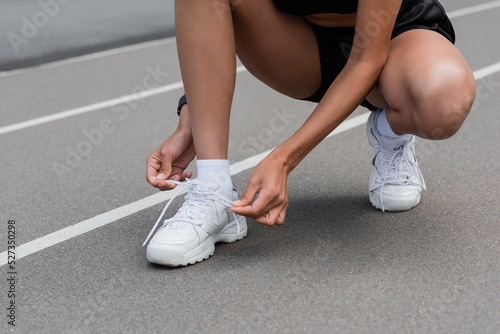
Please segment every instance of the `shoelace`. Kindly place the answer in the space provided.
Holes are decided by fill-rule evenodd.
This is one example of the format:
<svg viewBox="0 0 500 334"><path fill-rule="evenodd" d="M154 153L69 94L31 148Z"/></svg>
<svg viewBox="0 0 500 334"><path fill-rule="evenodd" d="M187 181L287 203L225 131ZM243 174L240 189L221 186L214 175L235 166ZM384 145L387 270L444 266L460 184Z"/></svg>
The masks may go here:
<svg viewBox="0 0 500 334"><path fill-rule="evenodd" d="M186 182L168 181L169 182L185 188L177 193L169 200L143 244L145 246L155 231L159 223L162 219L166 211L175 198L186 191L189 191L185 202L179 211L180 215L176 215L168 220L165 220L164 224L178 222L184 222L201 226L194 222L198 217L197 212L193 208L202 209L203 206L202 201L211 200L215 201L229 207L233 207L230 201L213 191L208 189L202 189L198 183L186 178ZM237 233L240 233L240 225L236 214L232 212L237 225Z"/></svg>
<svg viewBox="0 0 500 334"><path fill-rule="evenodd" d="M423 176L417 164L408 158L407 154L409 154L408 150L410 150L414 143L407 143L395 151L388 150L376 144L376 148L382 152L386 159L385 164L386 164L386 168L382 182L380 193L380 200L382 208L382 211L385 211L383 200L383 189L385 184L390 182L393 180L400 185L408 185L412 180L416 170L416 180L421 187L425 190L426 186ZM395 167L392 167L393 163ZM403 178L397 176L403 176Z"/></svg>

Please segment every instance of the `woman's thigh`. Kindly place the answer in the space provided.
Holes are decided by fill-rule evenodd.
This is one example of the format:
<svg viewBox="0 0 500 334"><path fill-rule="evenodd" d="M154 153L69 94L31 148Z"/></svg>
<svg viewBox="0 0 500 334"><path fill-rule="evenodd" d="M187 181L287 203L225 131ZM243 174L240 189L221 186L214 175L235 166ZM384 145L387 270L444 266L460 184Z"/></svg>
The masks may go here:
<svg viewBox="0 0 500 334"><path fill-rule="evenodd" d="M305 98L314 94L321 84L321 70L319 53L315 35L311 26L306 20L301 17L288 14L279 10L271 0L232 0L233 23L235 32L236 48L238 57L245 66L253 75L266 84L277 91L294 98Z"/></svg>
<svg viewBox="0 0 500 334"><path fill-rule="evenodd" d="M433 31L420 29L406 32L398 36L391 41L387 62L381 74L377 87L368 95L367 100L377 107L385 107L393 114L392 118L400 126L399 131L418 134L431 138L435 136L430 134L437 129L448 134L442 137L447 137L457 131L471 107L475 94L475 82L473 74L466 61L459 51L451 42L441 35ZM402 128L403 124L407 129Z"/></svg>

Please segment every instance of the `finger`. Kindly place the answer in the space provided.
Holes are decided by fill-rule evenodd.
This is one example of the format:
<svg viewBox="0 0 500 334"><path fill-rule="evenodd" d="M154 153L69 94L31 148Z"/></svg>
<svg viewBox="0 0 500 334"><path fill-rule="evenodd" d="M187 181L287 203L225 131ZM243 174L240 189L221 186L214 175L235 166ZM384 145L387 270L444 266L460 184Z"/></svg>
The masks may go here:
<svg viewBox="0 0 500 334"><path fill-rule="evenodd" d="M254 211L252 207L253 206L245 206L243 207L232 207L230 210L238 215L241 215L250 218L255 219L259 217Z"/></svg>
<svg viewBox="0 0 500 334"><path fill-rule="evenodd" d="M252 205L248 205L241 207L234 207L230 209L237 214L245 216L253 219L257 219L261 217L271 209L272 209L272 206L268 208L267 201L263 194L259 194L258 198L255 201Z"/></svg>
<svg viewBox="0 0 500 334"><path fill-rule="evenodd" d="M177 185L176 183L169 181L183 182L185 178L183 173L182 175L176 175L172 176L169 180L160 180L161 184L160 190L170 190L174 189Z"/></svg>
<svg viewBox="0 0 500 334"><path fill-rule="evenodd" d="M148 157L146 162L147 166L146 173L146 177L148 182L153 185L156 183L155 180L156 175L157 177L158 171L161 167L161 162L159 158L155 152L152 152Z"/></svg>
<svg viewBox="0 0 500 334"><path fill-rule="evenodd" d="M155 169L151 166L148 166L147 171L147 179L150 184L155 187L163 191L168 190L174 189L176 187L176 183L168 182L168 180L164 180L159 178L155 175L157 173ZM178 177L178 180L180 180L180 177Z"/></svg>
<svg viewBox="0 0 500 334"><path fill-rule="evenodd" d="M157 179L163 180L167 180L171 178L172 168L172 159L170 155L168 154L162 154L162 158L161 165L159 172L157 176Z"/></svg>
<svg viewBox="0 0 500 334"><path fill-rule="evenodd" d="M277 219L276 224L282 225L284 222L286 214L287 206L288 208L288 203L286 203L281 210L279 214Z"/></svg>
<svg viewBox="0 0 500 334"><path fill-rule="evenodd" d="M262 216L254 220L259 223L269 226L272 226L276 224L281 224L284 222L279 220L282 210L283 206L279 206L274 208L273 209Z"/></svg>
<svg viewBox="0 0 500 334"><path fill-rule="evenodd" d="M259 198L254 202L252 206L233 208L231 210L236 213L253 219L257 222L265 225L270 226L277 224L279 225L283 224L286 214L286 210L288 206L288 200L274 205L270 204L269 209L267 207L261 207L258 202L262 195L259 195Z"/></svg>
<svg viewBox="0 0 500 334"><path fill-rule="evenodd" d="M274 225L274 221L269 217L271 216L268 212L267 214L258 218L254 219L254 221L263 225L269 226L273 226Z"/></svg>
<svg viewBox="0 0 500 334"><path fill-rule="evenodd" d="M249 182L244 192L240 197L239 199L231 203L230 204L236 207L244 207L249 205L253 200L257 194L259 190L259 185L255 183L251 180L249 180Z"/></svg>
<svg viewBox="0 0 500 334"><path fill-rule="evenodd" d="M160 189L158 190L164 191L173 190L177 185L171 182L165 181L161 181L162 183L158 188Z"/></svg>
<svg viewBox="0 0 500 334"><path fill-rule="evenodd" d="M158 179L154 181L157 182L159 190L165 191L174 189L177 185L177 184L168 181L174 181L181 182L185 181L186 178L188 178L192 177L192 172L188 172L180 174L173 175L169 180L162 180Z"/></svg>
<svg viewBox="0 0 500 334"><path fill-rule="evenodd" d="M180 167L173 167L171 171L171 175L170 179L172 180L181 181L179 182L185 181L186 178L191 178L192 176L192 172L188 171L185 171L184 173L184 168ZM178 180L173 178L177 176L178 176Z"/></svg>
<svg viewBox="0 0 500 334"><path fill-rule="evenodd" d="M153 166L149 165L148 164L146 171L146 176L147 180L151 185L156 186L156 185L158 182L156 181L156 177L158 173L158 172Z"/></svg>
<svg viewBox="0 0 500 334"><path fill-rule="evenodd" d="M281 209L277 220L277 224L283 224L286 216L287 209L289 205L288 197L287 197L284 204L283 205Z"/></svg>
<svg viewBox="0 0 500 334"><path fill-rule="evenodd" d="M186 172L185 173L181 175L181 181L185 181L186 178L191 178L193 174L191 173L193 172L188 171Z"/></svg>
<svg viewBox="0 0 500 334"><path fill-rule="evenodd" d="M169 190L174 189L177 185L174 183L169 181L183 182L184 181L188 178L192 178L192 172L187 171L189 172L179 174L175 174L168 180L160 180L161 188L159 189L164 190Z"/></svg>

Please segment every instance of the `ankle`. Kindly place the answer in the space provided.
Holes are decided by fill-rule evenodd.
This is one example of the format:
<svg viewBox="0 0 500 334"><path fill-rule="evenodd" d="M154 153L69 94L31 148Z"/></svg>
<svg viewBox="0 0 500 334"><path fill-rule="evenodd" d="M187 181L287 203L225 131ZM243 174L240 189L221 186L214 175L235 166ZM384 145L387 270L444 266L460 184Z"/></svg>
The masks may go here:
<svg viewBox="0 0 500 334"><path fill-rule="evenodd" d="M198 179L205 182L209 182L215 184L220 188L228 193L232 193L233 187L231 176L229 170L229 160L223 159L201 159L196 161L198 173Z"/></svg>
<svg viewBox="0 0 500 334"><path fill-rule="evenodd" d="M402 137L402 135L399 135L394 132L388 122L386 115L386 109L382 109L378 114L375 121L375 127L377 131L380 135L385 137L394 139Z"/></svg>

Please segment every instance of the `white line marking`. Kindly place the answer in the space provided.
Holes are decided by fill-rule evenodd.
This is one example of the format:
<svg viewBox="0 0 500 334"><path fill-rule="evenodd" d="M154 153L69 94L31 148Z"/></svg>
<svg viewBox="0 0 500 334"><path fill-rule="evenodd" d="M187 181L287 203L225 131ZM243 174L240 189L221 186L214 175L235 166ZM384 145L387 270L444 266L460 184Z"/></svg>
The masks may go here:
<svg viewBox="0 0 500 334"><path fill-rule="evenodd" d="M496 63L491 65L475 71L474 71L473 75L474 73L475 80L479 80L484 78L490 75L500 71L500 62L498 62Z"/></svg>
<svg viewBox="0 0 500 334"><path fill-rule="evenodd" d="M0 127L0 134L4 134L57 120L88 112L113 106L118 104L148 97L181 88L182 84L180 82L169 85L159 87L150 91L145 91L138 94L133 94L105 101L42 117L25 121L2 127ZM135 50L173 42L175 41L175 37L137 44L99 52L72 58L38 66L33 68L22 69L6 72L0 72L0 77L16 74L19 72L48 68L57 66L111 55L123 52ZM448 17L454 18L494 8L500 7L500 0L491 2L454 11L448 13ZM176 85L181 84L181 86Z"/></svg>
<svg viewBox="0 0 500 334"><path fill-rule="evenodd" d="M116 98L81 107L29 120L5 126L0 128L0 135L50 122L77 115L110 107L121 104L142 99L156 95L169 92L183 87L182 82L178 82L134 94L131 94ZM499 71L500 66L500 62L494 64L478 70L474 72L474 75L477 80ZM237 74L247 70L242 66L237 66Z"/></svg>
<svg viewBox="0 0 500 334"><path fill-rule="evenodd" d="M368 112L358 116L350 118L347 119L343 122L333 131L325 138L328 138L334 136L349 130L366 123L370 115L370 112Z"/></svg>
<svg viewBox="0 0 500 334"><path fill-rule="evenodd" d="M137 201L107 212L60 230L18 246L16 255L18 260L19 259L88 232L116 221L130 215L170 199L175 193L175 191L158 193ZM233 164L229 167L231 175L235 175L255 166L273 150L268 150L257 155ZM368 119L369 113L365 113L355 117L350 118L345 121L331 133L327 137L331 137L354 128L365 123ZM474 77L478 80L492 74L500 71L500 62L499 62L474 72ZM0 266L7 264L7 251L0 253Z"/></svg>
<svg viewBox="0 0 500 334"><path fill-rule="evenodd" d="M0 72L0 78L24 73L37 70L42 70L68 64L104 57L124 52L133 51L145 48L159 46L157 45L167 44L175 41L177 37L170 37L168 38L145 42L116 48L97 52L85 55L73 57L31 67L12 70L8 71ZM500 7L500 1L494 1L492 2L473 6L462 9L449 12L447 14L449 18L455 18L498 7Z"/></svg>
<svg viewBox="0 0 500 334"><path fill-rule="evenodd" d="M3 134L39 125L58 120L81 114L114 106L120 104L138 100L148 97L182 88L183 86L182 82L177 82L175 83L159 87L149 90L116 98L69 110L21 122L6 126L0 128L0 134Z"/></svg>
<svg viewBox="0 0 500 334"><path fill-rule="evenodd" d="M163 202L172 197L178 190L168 192L160 192L145 198L94 217L76 224L57 231L21 245L16 248L16 259L19 259L42 250L51 246L70 239L108 224L134 213ZM6 265L7 251L1 254L0 266Z"/></svg>
<svg viewBox="0 0 500 334"><path fill-rule="evenodd" d="M142 99L156 95L169 92L174 90L183 88L183 83L180 81L178 82L143 91L138 93L126 95L116 98L69 110L21 122L1 127L0 128L0 134L4 134L15 131L24 129L43 124L77 115L107 108L121 104ZM237 74L247 70L243 66L237 66Z"/></svg>
<svg viewBox="0 0 500 334"><path fill-rule="evenodd" d="M159 45L168 44L176 41L176 37L170 37L162 39L139 43L101 51L79 56L68 58L47 63L30 67L11 70L9 71L0 72L0 78L21 74L34 71L43 70L59 66L75 63L77 62L90 60L117 54L125 52L135 51L140 49L159 46Z"/></svg>
<svg viewBox="0 0 500 334"><path fill-rule="evenodd" d="M22 244L16 248L16 260L50 247L98 228L109 224L128 216L166 201L176 194L177 190L166 192L160 192L137 201L112 210L65 228L54 232L29 242ZM255 166L272 151L272 149L262 153L233 164L229 167L231 175L235 175L251 168ZM364 114L354 117L345 121L330 134L327 138L349 130L365 123L370 113L364 113ZM0 253L0 266L7 264L7 251Z"/></svg>
<svg viewBox="0 0 500 334"><path fill-rule="evenodd" d="M465 8L458 10L452 11L448 13L447 14L450 19L452 18L456 18L467 15L495 8L500 7L500 1L493 1L491 2L482 4Z"/></svg>

